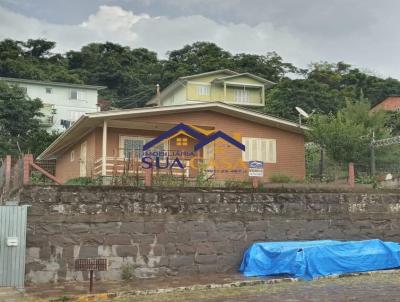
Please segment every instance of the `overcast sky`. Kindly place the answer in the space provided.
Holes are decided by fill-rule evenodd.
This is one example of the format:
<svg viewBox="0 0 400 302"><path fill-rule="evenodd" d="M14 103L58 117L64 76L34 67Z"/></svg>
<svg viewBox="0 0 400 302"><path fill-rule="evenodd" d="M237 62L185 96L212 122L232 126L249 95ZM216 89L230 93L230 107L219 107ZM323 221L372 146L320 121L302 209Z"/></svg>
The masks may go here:
<svg viewBox="0 0 400 302"><path fill-rule="evenodd" d="M400 1L395 0L192 0L13 0L0 0L0 39L9 38L25 40L29 38L46 38L57 42L57 51L63 52L70 49L77 49L90 42L112 41L133 47L145 47L157 52L160 57L165 57L166 51L176 49L196 41L211 41L234 53L243 52L260 54L275 51L286 60L300 67L306 67L310 62L325 61L333 62L344 61L384 77L389 76L400 79L400 17Z"/></svg>

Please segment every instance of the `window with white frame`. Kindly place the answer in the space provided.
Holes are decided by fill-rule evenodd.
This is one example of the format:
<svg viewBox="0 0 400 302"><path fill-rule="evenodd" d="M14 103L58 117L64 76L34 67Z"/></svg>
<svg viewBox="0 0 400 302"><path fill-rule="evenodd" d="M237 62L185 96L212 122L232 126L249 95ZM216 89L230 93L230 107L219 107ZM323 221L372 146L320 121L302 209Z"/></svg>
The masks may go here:
<svg viewBox="0 0 400 302"><path fill-rule="evenodd" d="M247 162L254 160L261 161L265 163L276 163L276 139L255 138L247 137L243 137L242 142L245 146L245 151L242 152L242 160Z"/></svg>
<svg viewBox="0 0 400 302"><path fill-rule="evenodd" d="M70 90L70 94L69 98L72 100L78 100L78 91L74 89L72 89Z"/></svg>
<svg viewBox="0 0 400 302"><path fill-rule="evenodd" d="M47 87L46 89L45 87L46 94L52 94L52 88Z"/></svg>
<svg viewBox="0 0 400 302"><path fill-rule="evenodd" d="M205 85L201 85L197 86L197 94L200 96L205 96L209 95L209 86Z"/></svg>
<svg viewBox="0 0 400 302"><path fill-rule="evenodd" d="M75 153L73 149L70 154L70 161L73 162L74 162L75 158Z"/></svg>
<svg viewBox="0 0 400 302"><path fill-rule="evenodd" d="M120 136L120 150L119 154L121 158L131 158L135 157L137 158L141 158L143 151L143 146L149 141L154 138L148 137L142 137L124 136ZM150 151L157 151L159 152L167 150L167 143L161 143L153 147L152 147ZM164 158L164 156L160 154L159 158Z"/></svg>
<svg viewBox="0 0 400 302"><path fill-rule="evenodd" d="M250 101L249 92L243 89L235 89L234 92L234 99L236 103L248 103Z"/></svg>

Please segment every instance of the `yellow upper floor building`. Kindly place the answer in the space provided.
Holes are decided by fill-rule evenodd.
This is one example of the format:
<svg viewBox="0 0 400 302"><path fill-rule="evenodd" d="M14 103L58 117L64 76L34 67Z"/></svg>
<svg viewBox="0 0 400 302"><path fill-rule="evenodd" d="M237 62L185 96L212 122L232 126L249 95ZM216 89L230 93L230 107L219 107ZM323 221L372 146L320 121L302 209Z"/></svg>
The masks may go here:
<svg viewBox="0 0 400 302"><path fill-rule="evenodd" d="M148 102L148 105L152 105L165 106L187 104L203 102L222 102L230 104L253 107L261 107L265 105L265 89L273 85L274 83L265 79L249 73L238 73L228 69L224 69L190 76L181 77L163 90Z"/></svg>

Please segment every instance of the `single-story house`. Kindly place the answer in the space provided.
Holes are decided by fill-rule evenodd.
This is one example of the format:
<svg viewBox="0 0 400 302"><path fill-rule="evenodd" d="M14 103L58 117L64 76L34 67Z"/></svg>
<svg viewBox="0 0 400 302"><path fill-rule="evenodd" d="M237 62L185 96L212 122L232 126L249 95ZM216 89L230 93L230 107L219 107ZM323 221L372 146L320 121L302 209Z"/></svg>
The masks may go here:
<svg viewBox="0 0 400 302"><path fill-rule="evenodd" d="M161 173L166 172L193 178L203 171L211 178L218 180L248 179L248 161L262 161L264 169L263 181L267 181L272 174L281 173L294 178L301 179L305 178L305 163L304 132L306 128L293 122L234 105L218 102L200 102L198 103L157 107L149 107L91 113L85 114L47 148L37 159L56 159L56 177L64 182L69 179L78 177L117 176L125 174L142 174L144 170L151 168Z"/></svg>

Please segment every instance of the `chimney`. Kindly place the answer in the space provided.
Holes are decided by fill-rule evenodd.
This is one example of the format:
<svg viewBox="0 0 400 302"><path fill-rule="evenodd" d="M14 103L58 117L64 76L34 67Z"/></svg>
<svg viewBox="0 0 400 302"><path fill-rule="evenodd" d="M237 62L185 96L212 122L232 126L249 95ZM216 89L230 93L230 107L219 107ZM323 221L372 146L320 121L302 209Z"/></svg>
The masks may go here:
<svg viewBox="0 0 400 302"><path fill-rule="evenodd" d="M156 84L156 106L161 106L160 93L161 95L160 89L160 85L158 84Z"/></svg>

